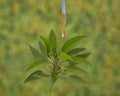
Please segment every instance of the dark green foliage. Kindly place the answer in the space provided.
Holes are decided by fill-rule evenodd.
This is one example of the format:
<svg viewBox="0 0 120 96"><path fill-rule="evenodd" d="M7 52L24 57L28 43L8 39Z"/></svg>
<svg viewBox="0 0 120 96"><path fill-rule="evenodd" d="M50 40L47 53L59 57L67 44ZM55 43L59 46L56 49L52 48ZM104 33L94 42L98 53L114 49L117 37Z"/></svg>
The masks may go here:
<svg viewBox="0 0 120 96"><path fill-rule="evenodd" d="M77 36L75 37L70 39L65 42L62 48L63 53L64 52L68 52L74 47L79 44L82 39L86 37L84 36Z"/></svg>
<svg viewBox="0 0 120 96"><path fill-rule="evenodd" d="M34 48L30 45L28 46L30 47L32 54L33 54L35 58L37 58L41 57L41 54Z"/></svg>
<svg viewBox="0 0 120 96"><path fill-rule="evenodd" d="M49 63L47 60L42 58L43 59L38 59L31 64L30 65L27 70L28 71L41 64L44 64Z"/></svg>
<svg viewBox="0 0 120 96"><path fill-rule="evenodd" d="M81 82L87 84L89 83L83 79L79 76L74 75L70 75L69 78L74 81Z"/></svg>
<svg viewBox="0 0 120 96"><path fill-rule="evenodd" d="M75 57L77 56L73 57L72 57L74 61L74 63L81 63L90 64L87 60L81 57Z"/></svg>
<svg viewBox="0 0 120 96"><path fill-rule="evenodd" d="M78 55L75 56L79 57L86 58L92 53L88 52L90 53L85 53Z"/></svg>
<svg viewBox="0 0 120 96"><path fill-rule="evenodd" d="M39 45L42 55L46 57L47 55L46 48L45 50L45 45L43 45L39 40Z"/></svg>
<svg viewBox="0 0 120 96"><path fill-rule="evenodd" d="M66 68L68 69L66 70L75 71L79 73L82 72L86 73L88 72L83 69L75 65L70 65Z"/></svg>
<svg viewBox="0 0 120 96"><path fill-rule="evenodd" d="M52 29L49 36L49 40L52 44L55 49L57 47L57 43L56 36L53 30Z"/></svg>
<svg viewBox="0 0 120 96"><path fill-rule="evenodd" d="M86 49L84 48L76 48L74 49L73 49L67 53L70 55L74 55L78 54Z"/></svg>
<svg viewBox="0 0 120 96"><path fill-rule="evenodd" d="M65 75L64 76L69 78L78 80L79 81L83 81L85 82L81 77L76 74L65 74L63 73L65 72L69 73L73 73L75 72L83 74L82 73L88 74L87 73L87 71L83 69L76 65L83 63L81 64L91 64L85 59L91 54L89 53L80 53L86 50L84 49L86 48L75 48L79 43L80 45L81 40L87 36L77 36L65 41L65 44L64 41L62 45L57 44L57 39L55 34L53 30L50 31L49 40L41 36L40 37L43 42L39 42L40 52L39 52L34 48L30 46L32 52L34 56L38 58L35 62L34 62L28 67L27 71L29 71L36 67L40 65L48 66L49 69L50 67L50 73L48 73L51 79L52 79L53 85L57 79L61 76L64 74ZM29 75L25 82L32 81L40 78L41 76L45 77L48 76L41 71L35 71L35 72ZM59 45L60 49L59 47L60 53L58 54L57 52L58 46ZM42 52L42 56L41 54ZM41 68L40 70L42 70Z"/></svg>
<svg viewBox="0 0 120 96"><path fill-rule="evenodd" d="M71 56L67 54L62 52L59 57L62 59L70 60L73 61L73 60Z"/></svg>
<svg viewBox="0 0 120 96"><path fill-rule="evenodd" d="M41 71L36 71L32 73L31 73L24 82L24 83L32 81L39 79L43 77L47 77L49 76Z"/></svg>
<svg viewBox="0 0 120 96"><path fill-rule="evenodd" d="M44 43L46 48L47 54L49 55L52 48L52 44L45 38L42 36L40 36L40 37Z"/></svg>

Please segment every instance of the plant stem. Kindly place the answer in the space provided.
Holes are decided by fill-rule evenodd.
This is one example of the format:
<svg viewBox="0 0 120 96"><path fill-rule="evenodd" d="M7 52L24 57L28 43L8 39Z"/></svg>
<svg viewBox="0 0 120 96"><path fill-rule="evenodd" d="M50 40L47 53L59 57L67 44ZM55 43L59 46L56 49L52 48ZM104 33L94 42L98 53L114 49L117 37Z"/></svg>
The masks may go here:
<svg viewBox="0 0 120 96"><path fill-rule="evenodd" d="M52 72L51 77L51 83L49 92L49 96L52 96L52 92L53 86L56 80L57 80L56 76L57 77L56 73L58 64L58 59L53 59L52 61L51 59L52 65L53 68L51 74Z"/></svg>
<svg viewBox="0 0 120 96"><path fill-rule="evenodd" d="M54 81L52 79L49 91L49 96L52 96L52 91L54 83Z"/></svg>

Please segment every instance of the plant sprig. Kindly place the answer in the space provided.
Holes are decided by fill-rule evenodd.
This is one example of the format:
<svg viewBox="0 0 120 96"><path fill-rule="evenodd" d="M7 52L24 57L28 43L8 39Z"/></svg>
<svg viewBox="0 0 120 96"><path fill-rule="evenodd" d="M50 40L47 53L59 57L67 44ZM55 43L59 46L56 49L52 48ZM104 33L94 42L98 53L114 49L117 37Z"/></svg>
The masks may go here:
<svg viewBox="0 0 120 96"><path fill-rule="evenodd" d="M78 65L82 63L89 64L91 64L85 59L91 54L89 53L82 53L87 49L83 48L80 48L76 46L81 42L82 39L86 38L86 36L82 35L77 36L65 41L64 41L62 45L59 45L57 40L58 40L54 31L52 30L51 29L50 34L48 39L42 36L40 36L41 41L39 41L39 43L40 51L36 50L35 48L30 45L30 48L35 58L36 58L34 62L30 64L28 68L27 67L27 72L34 69L35 68L40 66L41 65L48 66L48 67L50 71L49 73L47 72L42 71L42 69L38 70L37 70L32 73L26 78L25 83L28 82L37 80L41 78L51 78L51 85L52 87L57 80L58 79L63 76L64 77L79 80L85 82L81 77L76 74L63 74L66 72L73 71L77 71L78 73L83 72L87 74L87 71L79 67ZM51 95L51 92L50 93Z"/></svg>

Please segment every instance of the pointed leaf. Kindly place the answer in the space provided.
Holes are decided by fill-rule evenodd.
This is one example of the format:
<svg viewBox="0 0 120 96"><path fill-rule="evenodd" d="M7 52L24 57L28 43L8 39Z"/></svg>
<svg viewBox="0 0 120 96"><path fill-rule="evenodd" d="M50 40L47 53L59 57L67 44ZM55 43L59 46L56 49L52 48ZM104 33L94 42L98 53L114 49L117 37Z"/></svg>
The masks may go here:
<svg viewBox="0 0 120 96"><path fill-rule="evenodd" d="M43 41L46 47L47 53L48 54L49 54L51 49L52 49L52 46L50 42L45 38L41 36L40 37Z"/></svg>
<svg viewBox="0 0 120 96"><path fill-rule="evenodd" d="M92 53L83 53L85 54L76 55L76 57L86 58Z"/></svg>
<svg viewBox="0 0 120 96"><path fill-rule="evenodd" d="M86 84L87 84L89 83L85 81L85 80L78 76L74 75L70 75L69 78L73 80L80 81Z"/></svg>
<svg viewBox="0 0 120 96"><path fill-rule="evenodd" d="M67 54L62 52L59 57L60 58L67 60L69 60L73 61L72 57Z"/></svg>
<svg viewBox="0 0 120 96"><path fill-rule="evenodd" d="M45 46L40 42L39 41L39 46L43 55L43 56L47 56L47 54Z"/></svg>
<svg viewBox="0 0 120 96"><path fill-rule="evenodd" d="M30 47L32 54L33 54L35 58L37 58L41 57L41 54L34 48L30 45L28 46Z"/></svg>
<svg viewBox="0 0 120 96"><path fill-rule="evenodd" d="M55 49L57 45L55 44L57 44L56 40L56 36L53 30L51 30L49 37L49 41L51 42L54 47Z"/></svg>
<svg viewBox="0 0 120 96"><path fill-rule="evenodd" d="M63 52L68 52L74 47L78 44L79 44L82 39L86 37L84 36L77 36L75 37L70 39L65 42L62 48Z"/></svg>
<svg viewBox="0 0 120 96"><path fill-rule="evenodd" d="M26 81L25 79L24 83L34 81L40 78L44 77L48 77L49 76L41 71L36 71L32 73L26 78Z"/></svg>
<svg viewBox="0 0 120 96"><path fill-rule="evenodd" d="M86 59L79 57L72 57L75 64L76 63L81 63L90 64Z"/></svg>
<svg viewBox="0 0 120 96"><path fill-rule="evenodd" d="M49 63L47 60L43 59L38 59L31 64L30 65L27 70L28 71L39 65L46 64L44 63Z"/></svg>
<svg viewBox="0 0 120 96"><path fill-rule="evenodd" d="M86 49L84 48L76 48L71 50L67 53L70 55L74 55L78 54Z"/></svg>
<svg viewBox="0 0 120 96"><path fill-rule="evenodd" d="M67 68L67 70L79 72L83 72L87 74L87 70L86 72L85 70L80 68L80 67L73 65L69 65Z"/></svg>
<svg viewBox="0 0 120 96"><path fill-rule="evenodd" d="M68 61L70 65L77 65L78 63L73 62L75 61L69 61L71 60Z"/></svg>

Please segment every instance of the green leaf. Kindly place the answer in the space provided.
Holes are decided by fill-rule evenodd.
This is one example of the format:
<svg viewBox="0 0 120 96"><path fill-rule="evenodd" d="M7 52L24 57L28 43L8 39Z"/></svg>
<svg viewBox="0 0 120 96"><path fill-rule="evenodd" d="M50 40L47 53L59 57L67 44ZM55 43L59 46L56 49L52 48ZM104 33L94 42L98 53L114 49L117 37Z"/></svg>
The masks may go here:
<svg viewBox="0 0 120 96"><path fill-rule="evenodd" d="M25 79L24 83L34 81L41 78L42 77L47 77L49 76L41 71L36 71L32 73L26 78L26 81Z"/></svg>
<svg viewBox="0 0 120 96"><path fill-rule="evenodd" d="M60 58L67 60L69 60L73 61L72 57L67 54L62 52L59 57Z"/></svg>
<svg viewBox="0 0 120 96"><path fill-rule="evenodd" d="M72 57L75 64L76 63L81 63L90 64L86 59L79 57Z"/></svg>
<svg viewBox="0 0 120 96"><path fill-rule="evenodd" d="M41 54L34 48L30 45L28 46L30 47L32 54L33 54L35 58L37 58L41 57Z"/></svg>
<svg viewBox="0 0 120 96"><path fill-rule="evenodd" d="M43 59L38 59L31 64L30 65L27 70L28 71L39 65L46 64L44 63L49 63L47 60Z"/></svg>
<svg viewBox="0 0 120 96"><path fill-rule="evenodd" d="M52 49L52 44L45 38L41 36L40 37L43 41L46 47L47 53L48 54L49 54L51 49Z"/></svg>
<svg viewBox="0 0 120 96"><path fill-rule="evenodd" d="M70 55L74 55L78 54L86 49L84 48L76 48L71 50L67 53Z"/></svg>
<svg viewBox="0 0 120 96"><path fill-rule="evenodd" d="M71 60L68 61L70 65L78 65L78 63L76 63L73 61L69 61Z"/></svg>
<svg viewBox="0 0 120 96"><path fill-rule="evenodd" d="M54 47L55 49L57 45L56 36L53 30L51 30L49 37L49 41L51 42Z"/></svg>
<svg viewBox="0 0 120 96"><path fill-rule="evenodd" d="M76 57L86 58L92 53L88 52L90 53L79 54L81 55L76 55Z"/></svg>
<svg viewBox="0 0 120 96"><path fill-rule="evenodd" d="M69 65L67 68L67 70L73 71L86 73L87 75L87 71L85 71L85 70L80 68L80 67L73 65Z"/></svg>
<svg viewBox="0 0 120 96"><path fill-rule="evenodd" d="M39 46L43 55L43 56L47 56L47 54L45 46L40 42L39 41Z"/></svg>
<svg viewBox="0 0 120 96"><path fill-rule="evenodd" d="M85 80L78 76L74 75L70 75L69 78L73 80L80 81L86 84L87 84L89 83L85 81Z"/></svg>
<svg viewBox="0 0 120 96"><path fill-rule="evenodd" d="M62 48L63 52L68 52L74 47L78 44L79 44L82 39L86 37L87 36L77 36L75 37L70 39L65 42Z"/></svg>

